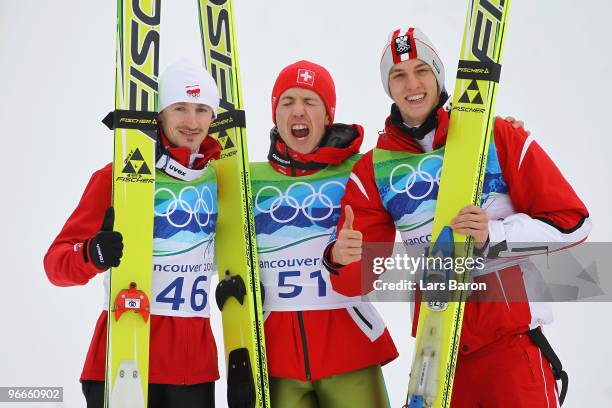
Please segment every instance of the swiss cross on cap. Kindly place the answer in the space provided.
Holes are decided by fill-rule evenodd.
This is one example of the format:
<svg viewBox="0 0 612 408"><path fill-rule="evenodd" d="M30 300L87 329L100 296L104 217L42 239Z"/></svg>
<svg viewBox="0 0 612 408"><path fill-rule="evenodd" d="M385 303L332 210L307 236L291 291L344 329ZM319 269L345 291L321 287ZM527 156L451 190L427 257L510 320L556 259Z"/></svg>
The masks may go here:
<svg viewBox="0 0 612 408"><path fill-rule="evenodd" d="M306 85L314 86L315 76L315 72L307 69L299 69L298 72L297 79L297 83L308 84Z"/></svg>

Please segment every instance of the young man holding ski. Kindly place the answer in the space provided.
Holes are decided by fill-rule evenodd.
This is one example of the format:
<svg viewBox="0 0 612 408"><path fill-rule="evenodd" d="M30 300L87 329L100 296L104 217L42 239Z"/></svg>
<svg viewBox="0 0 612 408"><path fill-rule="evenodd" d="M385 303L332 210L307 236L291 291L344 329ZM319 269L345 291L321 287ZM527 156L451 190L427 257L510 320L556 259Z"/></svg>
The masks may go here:
<svg viewBox="0 0 612 408"><path fill-rule="evenodd" d="M265 332L270 382L271 407L278 408L388 407L389 403L380 366L397 357L397 351L380 317L374 308L357 297L342 296L332 289L327 271L321 264L321 255L333 232L340 212L340 201L363 138L363 128L358 125L334 124L336 99L334 82L326 69L309 61L300 61L284 68L277 79L272 92L272 113L275 126L272 130L268 162L251 164L251 174L260 274L265 291Z"/></svg>
<svg viewBox="0 0 612 408"><path fill-rule="evenodd" d="M215 82L203 68L184 62L179 62L167 68L161 78L159 95L160 125L157 143L153 262L153 289L151 295L151 320L149 382L149 407L214 407L214 381L218 379L217 351L209 319L209 303L183 301L190 295L181 292L183 288L191 288L196 281L206 283L196 286L208 293L214 258L214 239L217 211L217 186L215 172L208 162L219 157L220 147L217 141L208 135L208 129L218 110L219 96ZM111 206L112 165L110 164L94 173L78 205L49 249L43 262L49 281L58 286L85 285L99 273L105 273L105 290L108 291L108 269L119 265L123 252L122 231L113 231L114 211ZM106 310L99 316L80 380L88 407L103 408L108 314Z"/></svg>
<svg viewBox="0 0 612 408"><path fill-rule="evenodd" d="M466 305L451 403L453 407L552 407L558 404L555 379L544 354L531 340L531 332L540 332L541 326L552 321L549 305L542 303L529 303L527 277L534 267L527 258L509 260L499 258L500 252L527 246L520 243L549 242L573 244L585 240L590 230L590 222L587 209L546 153L521 129L515 129L507 122L497 118L489 150L482 205L464 207L450 224L454 232L474 237L476 249L487 258L484 272L474 279L488 282L501 292L521 290L526 298L484 303L470 302ZM397 229L401 231L402 239L407 249L430 236L449 121L444 78L444 67L434 46L419 29L393 31L385 46L380 64L383 87L394 103L376 148L368 152L356 163L346 188L336 241L327 248L325 259L332 270L331 279L334 289L347 296L356 296L373 290L366 282L373 282L377 277L361 260L364 243L393 243ZM418 321L418 308L413 319L413 335ZM413 182L393 184L396 180L408 180ZM401 42L409 45L404 47L395 46Z"/></svg>

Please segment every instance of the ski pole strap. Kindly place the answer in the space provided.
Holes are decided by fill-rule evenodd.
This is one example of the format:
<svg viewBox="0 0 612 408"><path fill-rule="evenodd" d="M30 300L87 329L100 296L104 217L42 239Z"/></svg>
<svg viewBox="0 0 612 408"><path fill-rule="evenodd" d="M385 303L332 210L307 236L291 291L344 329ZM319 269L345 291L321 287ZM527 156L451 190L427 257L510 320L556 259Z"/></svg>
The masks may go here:
<svg viewBox="0 0 612 408"><path fill-rule="evenodd" d="M211 124L209 128L209 133L211 134L238 127L246 128L246 116L244 110L231 110L218 114L214 121Z"/></svg>
<svg viewBox="0 0 612 408"><path fill-rule="evenodd" d="M539 327L538 327L527 332L528 335L533 342L541 351L551 365L555 380L561 380L562 385L559 397L559 401L562 406L568 389L568 375L562 368L562 364L559 358L552 348L550 344Z"/></svg>
<svg viewBox="0 0 612 408"><path fill-rule="evenodd" d="M111 130L118 129L135 129L145 131L156 131L158 126L157 119L157 112L126 110L116 110L108 113L102 122L105 125Z"/></svg>

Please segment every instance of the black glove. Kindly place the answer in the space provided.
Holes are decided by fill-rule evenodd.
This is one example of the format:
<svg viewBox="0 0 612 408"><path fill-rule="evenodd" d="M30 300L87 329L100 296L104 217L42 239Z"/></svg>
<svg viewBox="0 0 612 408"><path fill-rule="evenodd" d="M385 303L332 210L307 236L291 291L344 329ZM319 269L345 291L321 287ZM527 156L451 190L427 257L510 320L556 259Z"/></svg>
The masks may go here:
<svg viewBox="0 0 612 408"><path fill-rule="evenodd" d="M106 212L104 218L100 231L95 236L84 243L83 250L83 255L87 263L90 260L98 269L105 270L110 268L119 266L121 258L123 254L123 239L121 233L113 231L114 219L114 207L109 207Z"/></svg>

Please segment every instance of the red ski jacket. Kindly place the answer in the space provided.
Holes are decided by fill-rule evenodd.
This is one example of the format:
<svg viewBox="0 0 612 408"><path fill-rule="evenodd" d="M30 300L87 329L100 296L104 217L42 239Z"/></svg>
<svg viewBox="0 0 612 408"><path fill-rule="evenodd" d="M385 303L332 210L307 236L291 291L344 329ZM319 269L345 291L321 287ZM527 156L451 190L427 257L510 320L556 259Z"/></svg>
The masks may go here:
<svg viewBox="0 0 612 408"><path fill-rule="evenodd" d="M379 315L371 305L362 310L350 311L346 308L326 310L273 311L266 314L265 333L269 375L273 377L290 378L305 381L313 381L330 376L354 371L377 364L384 365L397 357L398 353L388 330L384 328L381 335L372 341L362 330L351 315L359 314L361 324L369 325L375 321L385 326ZM359 135L343 147L322 146L312 154L301 154L292 150L278 138L272 140L272 152L284 159L304 164L313 163L323 163L331 166L339 164L358 153L363 137L363 127L356 125L351 126L358 131ZM302 176L314 173L320 170L301 170L290 165L283 166L270 160L270 165L279 173L297 180ZM322 246L320 254L325 250Z"/></svg>
<svg viewBox="0 0 612 408"><path fill-rule="evenodd" d="M494 141L501 173L507 185L507 192L496 196L488 208L490 249L501 243L510 245L514 243L547 242L565 243L569 246L585 240L591 227L588 211L559 170L538 144L521 129L515 129L506 121L497 118L494 124ZM542 302L529 303L529 293L525 279L531 267L525 262L498 268L479 278L493 285L498 285L501 292L512 289L521 293L507 302L467 302L460 347L461 353L470 353L507 335L521 333L552 321L549 305ZM342 203L342 208L351 204L354 214L353 228L362 232L364 245L368 243L394 243L396 234L396 227L393 217L384 205L375 177L374 154L372 150L362 156L353 168ZM349 296L371 291L373 282L379 277L374 273L362 272L360 261L344 266L335 265L337 274L331 274L332 285L339 293ZM425 154L420 143L401 130L389 117L377 143L377 149ZM435 151L445 145L449 120L449 113L442 107L437 112L437 127L429 135L428 151ZM424 236L430 236L432 221L419 232ZM413 318L413 336L418 322L418 303ZM344 211L337 224L340 229L344 222ZM330 262L331 243L326 252L326 260Z"/></svg>
<svg viewBox="0 0 612 408"><path fill-rule="evenodd" d="M219 378L216 345L208 318L188 317L176 317L151 315L149 382L159 384L188 385L215 381ZM68 286L85 285L97 274L106 272L97 269L92 263L84 260L80 245L98 232L106 210L111 204L112 176L112 165L111 163L93 174L79 203L50 247L44 259L44 265L49 281L58 286ZM107 311L102 311L97 321L80 380L105 381L107 326ZM202 168L210 159L218 156L220 147L215 139L208 137L204 140L200 153L204 155L194 163L193 168ZM168 147L168 152L172 157L183 165L188 166L190 154L189 149Z"/></svg>

